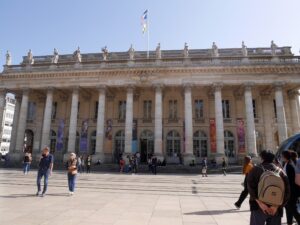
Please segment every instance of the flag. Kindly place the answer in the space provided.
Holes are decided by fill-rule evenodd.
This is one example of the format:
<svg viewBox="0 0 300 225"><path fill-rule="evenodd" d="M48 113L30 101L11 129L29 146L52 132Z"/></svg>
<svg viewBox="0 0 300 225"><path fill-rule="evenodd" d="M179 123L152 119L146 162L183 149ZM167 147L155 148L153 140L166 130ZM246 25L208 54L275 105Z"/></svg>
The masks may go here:
<svg viewBox="0 0 300 225"><path fill-rule="evenodd" d="M148 10L146 10L142 15L141 19L142 31L143 35L147 30L147 24L148 26L147 22L148 24L147 19Z"/></svg>

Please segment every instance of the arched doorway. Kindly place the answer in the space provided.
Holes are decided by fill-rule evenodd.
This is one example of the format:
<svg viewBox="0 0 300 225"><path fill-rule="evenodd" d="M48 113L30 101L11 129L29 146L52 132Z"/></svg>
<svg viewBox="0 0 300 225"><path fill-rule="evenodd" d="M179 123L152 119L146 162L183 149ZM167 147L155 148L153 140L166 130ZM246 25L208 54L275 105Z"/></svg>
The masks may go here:
<svg viewBox="0 0 300 225"><path fill-rule="evenodd" d="M235 158L235 148L234 137L233 133L227 130L225 131L224 132L224 143L225 153L226 157L231 158Z"/></svg>
<svg viewBox="0 0 300 225"><path fill-rule="evenodd" d="M90 142L90 154L95 154L96 146L96 131L94 131L91 133Z"/></svg>
<svg viewBox="0 0 300 225"><path fill-rule="evenodd" d="M274 134L274 142L275 146L274 147L276 148L276 152L278 148L280 143L279 142L279 135L277 130Z"/></svg>
<svg viewBox="0 0 300 225"><path fill-rule="evenodd" d="M180 151L180 136L178 132L174 130L171 130L167 135L167 156L170 157L177 157L179 156L181 152Z"/></svg>
<svg viewBox="0 0 300 225"><path fill-rule="evenodd" d="M115 154L114 158L116 162L118 162L120 157L123 155L125 148L125 134L124 130L119 130L115 135Z"/></svg>
<svg viewBox="0 0 300 225"><path fill-rule="evenodd" d="M53 130L51 130L50 133L50 152L53 153L55 152L56 148L56 137L57 139L56 132Z"/></svg>
<svg viewBox="0 0 300 225"><path fill-rule="evenodd" d="M154 145L153 132L149 130L145 130L141 133L140 140L140 145L141 161L142 163L146 163L147 162L149 157L154 153Z"/></svg>
<svg viewBox="0 0 300 225"><path fill-rule="evenodd" d="M206 146L208 146L207 142L208 144L207 136L205 132L199 130L194 133L193 140L193 150L194 156L199 158L206 157L207 157L208 147Z"/></svg>
<svg viewBox="0 0 300 225"><path fill-rule="evenodd" d="M33 149L34 138L34 134L32 130L28 129L25 130L24 143L24 152L28 152L32 153Z"/></svg>

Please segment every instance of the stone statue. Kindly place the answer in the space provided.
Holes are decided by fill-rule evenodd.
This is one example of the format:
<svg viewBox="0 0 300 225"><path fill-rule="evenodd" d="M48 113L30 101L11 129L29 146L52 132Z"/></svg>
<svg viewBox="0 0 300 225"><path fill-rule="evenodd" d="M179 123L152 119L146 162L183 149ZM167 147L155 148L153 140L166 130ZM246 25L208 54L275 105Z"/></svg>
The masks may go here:
<svg viewBox="0 0 300 225"><path fill-rule="evenodd" d="M7 66L11 65L12 61L11 59L11 55L9 51L7 51L6 56L6 64Z"/></svg>
<svg viewBox="0 0 300 225"><path fill-rule="evenodd" d="M134 53L135 51L132 44L131 45L128 51L130 60L134 60Z"/></svg>
<svg viewBox="0 0 300 225"><path fill-rule="evenodd" d="M53 64L57 64L57 62L58 64L59 54L56 48L54 48L53 56L51 60L52 65Z"/></svg>
<svg viewBox="0 0 300 225"><path fill-rule="evenodd" d="M277 46L272 39L271 44L271 55L274 56L276 55L276 52Z"/></svg>
<svg viewBox="0 0 300 225"><path fill-rule="evenodd" d="M108 58L108 50L106 45L105 47L101 49L102 51L103 60L106 61Z"/></svg>
<svg viewBox="0 0 300 225"><path fill-rule="evenodd" d="M248 55L247 47L244 43L244 41L242 41L242 53L243 57L247 57Z"/></svg>
<svg viewBox="0 0 300 225"><path fill-rule="evenodd" d="M76 61L76 63L81 63L82 57L80 52L80 48L78 46L78 48L73 54Z"/></svg>
<svg viewBox="0 0 300 225"><path fill-rule="evenodd" d="M188 58L189 54L189 51L187 43L185 41L184 48L183 52L184 58Z"/></svg>
<svg viewBox="0 0 300 225"><path fill-rule="evenodd" d="M212 49L212 56L215 57L219 57L218 47L217 46L215 42L213 42Z"/></svg>
<svg viewBox="0 0 300 225"><path fill-rule="evenodd" d="M161 59L161 49L160 44L159 42L156 48L156 59Z"/></svg>
<svg viewBox="0 0 300 225"><path fill-rule="evenodd" d="M27 56L28 62L29 66L30 65L34 64L33 54L32 53L31 48L28 52Z"/></svg>

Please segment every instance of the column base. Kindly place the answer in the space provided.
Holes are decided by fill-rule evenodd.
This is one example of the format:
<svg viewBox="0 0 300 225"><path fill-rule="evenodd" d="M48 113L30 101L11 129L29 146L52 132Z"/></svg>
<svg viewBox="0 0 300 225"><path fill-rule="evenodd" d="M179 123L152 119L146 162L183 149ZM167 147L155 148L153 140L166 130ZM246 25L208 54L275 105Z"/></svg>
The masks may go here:
<svg viewBox="0 0 300 225"><path fill-rule="evenodd" d="M92 163L94 164L98 162L100 160L101 165L102 164L106 162L105 158L106 158L104 153L96 153L90 157L92 157Z"/></svg>
<svg viewBox="0 0 300 225"><path fill-rule="evenodd" d="M186 166L190 165L194 162L195 165L196 163L196 159L194 155L192 154L184 154L183 157L183 164Z"/></svg>
<svg viewBox="0 0 300 225"><path fill-rule="evenodd" d="M22 152L11 152L13 153L8 153L9 155L9 161L14 164L20 164L18 163L22 162L23 158L23 154L25 153Z"/></svg>

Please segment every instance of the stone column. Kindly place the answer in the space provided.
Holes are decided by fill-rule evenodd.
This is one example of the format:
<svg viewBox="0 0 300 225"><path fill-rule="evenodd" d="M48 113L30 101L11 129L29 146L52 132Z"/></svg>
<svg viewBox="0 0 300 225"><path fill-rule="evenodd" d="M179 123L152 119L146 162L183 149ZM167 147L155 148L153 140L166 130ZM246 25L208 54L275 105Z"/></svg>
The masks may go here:
<svg viewBox="0 0 300 225"><path fill-rule="evenodd" d="M154 144L154 152L158 159L162 160L163 159L162 142L163 144L162 135L163 126L162 121L162 115L163 111L162 110L163 106L162 99L162 86L160 85L156 85L155 88L155 119Z"/></svg>
<svg viewBox="0 0 300 225"><path fill-rule="evenodd" d="M97 126L96 145L96 154L94 158L93 156L93 161L97 161L100 159L103 163L105 159L104 150L104 133L105 113L105 107L106 95L106 91L105 86L102 86L98 88L99 95L98 98L98 108Z"/></svg>
<svg viewBox="0 0 300 225"><path fill-rule="evenodd" d="M298 133L300 130L299 112L298 109L298 102L296 101L300 101L298 99L299 95L298 91L291 91L288 93L290 102L291 113L292 119L291 117L293 133Z"/></svg>
<svg viewBox="0 0 300 225"><path fill-rule="evenodd" d="M52 110L53 100L53 88L48 88L47 93L46 101L45 105L43 123L42 133L41 144L41 148L43 148L46 146L50 147L49 146L50 142L50 137L51 119Z"/></svg>
<svg viewBox="0 0 300 225"><path fill-rule="evenodd" d="M12 128L11 137L10 147L9 151L14 153L16 145L17 129L18 122L20 111L20 97L15 96L15 108L14 112Z"/></svg>
<svg viewBox="0 0 300 225"><path fill-rule="evenodd" d="M2 140L3 124L3 116L5 105L5 103L6 91L2 89L1 91L0 89L0 127L1 125L0 134L0 139Z"/></svg>
<svg viewBox="0 0 300 225"><path fill-rule="evenodd" d="M24 89L26 90L23 90L22 100L21 104L19 117L18 122L17 131L17 135L16 144L15 153L13 157L15 161L16 160L18 161L21 159L23 152L24 141L24 137L25 133L28 107L29 93L29 89Z"/></svg>
<svg viewBox="0 0 300 225"><path fill-rule="evenodd" d="M133 87L128 87L127 90L126 110L125 131L125 155L127 155L131 154L132 150L132 137L133 119ZM126 158L127 160L127 157Z"/></svg>
<svg viewBox="0 0 300 225"><path fill-rule="evenodd" d="M245 95L246 117L247 127L246 126L247 134L247 148L248 154L252 156L252 157L256 157L257 155L256 139L255 126L254 116L253 109L253 101L251 87L254 85L252 84L247 84L245 87L245 91L244 95Z"/></svg>
<svg viewBox="0 0 300 225"><path fill-rule="evenodd" d="M270 91L266 91L261 93L262 99L263 115L264 131L264 135L265 144L264 148L270 150L271 150L274 148L273 139L273 133L272 126L274 114L273 107L273 98L269 97L271 96L271 92Z"/></svg>
<svg viewBox="0 0 300 225"><path fill-rule="evenodd" d="M275 98L276 102L277 118L278 131L279 139L279 144L283 141L288 137L287 132L287 128L285 112L284 104L283 99L283 93L282 91L283 83L276 83L275 86Z"/></svg>
<svg viewBox="0 0 300 225"><path fill-rule="evenodd" d="M222 92L221 94L222 85L221 83L217 83L213 85L214 87L215 104L216 130L217 150L216 159L218 163L220 163L222 158L225 154L224 145L224 126L223 121L222 102Z"/></svg>
<svg viewBox="0 0 300 225"><path fill-rule="evenodd" d="M71 112L69 126L68 146L68 151L69 152L65 154L64 159L65 161L68 157L68 153L70 153L71 152L75 152L76 137L77 125L78 104L79 94L79 88L77 87L76 86L73 90L72 95Z"/></svg>
<svg viewBox="0 0 300 225"><path fill-rule="evenodd" d="M191 86L192 85L188 84L184 86L184 108L185 128L185 144L184 163L185 165L189 165L193 159L195 159L193 152L193 123L192 104L192 93Z"/></svg>

